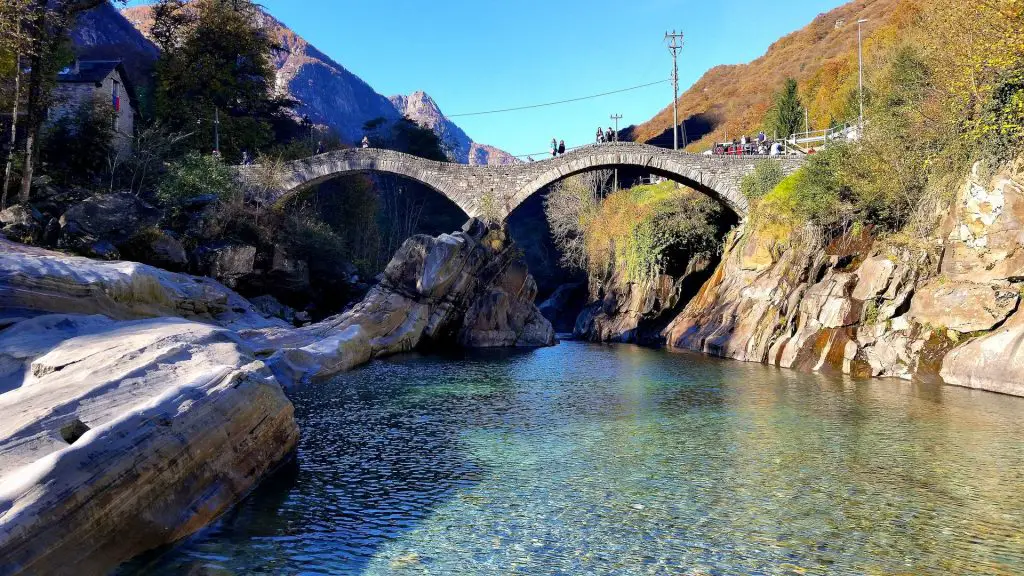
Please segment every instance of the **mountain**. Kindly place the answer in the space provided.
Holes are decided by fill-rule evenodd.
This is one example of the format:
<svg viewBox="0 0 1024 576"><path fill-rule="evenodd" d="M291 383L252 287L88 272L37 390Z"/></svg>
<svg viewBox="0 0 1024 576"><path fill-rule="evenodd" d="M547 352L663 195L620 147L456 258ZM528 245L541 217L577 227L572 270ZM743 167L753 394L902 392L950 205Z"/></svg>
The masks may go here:
<svg viewBox="0 0 1024 576"><path fill-rule="evenodd" d="M416 92L408 97L395 97L389 99L376 92L370 85L325 54L271 15L264 12L265 20L263 24L283 48L273 58L277 71L276 86L279 93L286 94L299 103L294 112L300 117L308 116L314 123L332 128L348 143L358 143L363 137L363 123L381 117L393 121L407 115L422 126L430 128L451 147L452 161L474 164L502 164L514 162L514 158L499 149L473 142L464 131L444 116L435 102L423 92ZM125 8L122 13L142 34L148 35L152 25L152 8L147 6Z"/></svg>
<svg viewBox="0 0 1024 576"><path fill-rule="evenodd" d="M458 162L473 165L501 165L517 163L517 159L505 152L493 147L476 143L458 126L443 114L434 100L423 91L417 91L407 96L401 95L390 96L389 100L397 111L418 124L435 132L452 159Z"/></svg>
<svg viewBox="0 0 1024 576"><path fill-rule="evenodd" d="M83 59L106 60L122 60L131 79L136 86L140 87L149 83L149 78L159 54L158 48L148 39L111 4L105 3L81 15L71 34L73 50L76 56Z"/></svg>
<svg viewBox="0 0 1024 576"><path fill-rule="evenodd" d="M785 36L771 45L764 55L747 64L717 66L707 72L678 99L679 119L686 119L685 128L694 148L706 148L713 142L736 137L741 133L755 134L770 106L772 96L788 77L796 78L800 85L801 97L809 104L811 129L826 128L832 121L849 121L846 98L856 88L857 70L857 21L864 18L865 57L870 50L870 37L884 29L899 28L913 9L913 0L856 0L818 16L804 28ZM628 130L632 140L672 146L672 106L669 105L650 120Z"/></svg>

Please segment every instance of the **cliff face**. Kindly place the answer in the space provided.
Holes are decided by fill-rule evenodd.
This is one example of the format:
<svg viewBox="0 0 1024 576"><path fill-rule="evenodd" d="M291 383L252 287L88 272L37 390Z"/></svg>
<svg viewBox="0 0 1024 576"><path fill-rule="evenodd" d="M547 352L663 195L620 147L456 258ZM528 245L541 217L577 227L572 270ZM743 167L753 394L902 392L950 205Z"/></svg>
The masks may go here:
<svg viewBox="0 0 1024 576"><path fill-rule="evenodd" d="M604 279L590 278L588 283L589 303L578 316L573 332L575 337L597 342L635 342L648 344L661 343L660 332L708 277L711 263L703 259L694 259L689 264L685 273L677 278L663 274L644 282L631 282L621 270Z"/></svg>
<svg viewBox="0 0 1024 576"><path fill-rule="evenodd" d="M959 191L955 206L934 238L926 239L921 248L899 246L864 235L839 239L822 252L806 252L794 247L776 256L765 250L766 240L741 230L731 237L722 261L712 277L664 333L669 346L742 360L812 371L833 371L856 376L940 379L946 383L1024 396L1024 357L1018 353L1024 343L1024 312L1018 311L1024 272L1024 175L1020 162L989 178L973 173Z"/></svg>
<svg viewBox="0 0 1024 576"><path fill-rule="evenodd" d="M518 160L505 152L494 147L476 143L458 126L443 114L434 100L426 92L418 91L407 96L401 95L390 96L390 100L399 113L437 134L451 159L456 162L473 165L502 165L516 163Z"/></svg>

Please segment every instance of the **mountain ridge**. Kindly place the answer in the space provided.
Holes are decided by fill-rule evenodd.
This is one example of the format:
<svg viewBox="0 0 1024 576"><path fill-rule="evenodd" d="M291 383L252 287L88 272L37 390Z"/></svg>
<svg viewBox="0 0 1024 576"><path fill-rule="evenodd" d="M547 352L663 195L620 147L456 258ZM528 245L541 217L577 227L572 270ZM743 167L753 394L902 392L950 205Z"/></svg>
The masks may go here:
<svg viewBox="0 0 1024 576"><path fill-rule="evenodd" d="M307 117L315 123L333 129L346 141L352 144L358 143L363 137L363 123L380 117L393 122L407 114L405 107L409 97L400 97L401 109L395 101L380 94L365 81L319 49L265 10L261 10L265 20L262 24L267 27L283 49L274 54L272 60L275 67L277 91L294 99L298 104L294 111L297 117ZM473 164L502 164L516 161L513 157L497 148L474 142L463 130L442 114L436 103L421 90L409 96L422 95L416 99L417 112L410 118L422 126L433 130L447 147L452 161ZM123 9L120 14L144 36L148 38L152 23L152 6L136 6Z"/></svg>
<svg viewBox="0 0 1024 576"><path fill-rule="evenodd" d="M684 121L692 148L708 148L712 143L756 132L770 106L773 93L780 88L787 77L795 77L801 86L801 96L810 105L810 129L826 127L832 121L847 121L834 106L835 90L847 92L856 86L857 20L866 19L864 27L865 53L870 50L871 34L878 29L898 21L913 3L907 0L854 0L817 16L805 26L778 39L760 56L748 63L718 65L706 71L678 100L680 122ZM630 128L630 137L636 141L671 146L673 109L671 103L648 121Z"/></svg>

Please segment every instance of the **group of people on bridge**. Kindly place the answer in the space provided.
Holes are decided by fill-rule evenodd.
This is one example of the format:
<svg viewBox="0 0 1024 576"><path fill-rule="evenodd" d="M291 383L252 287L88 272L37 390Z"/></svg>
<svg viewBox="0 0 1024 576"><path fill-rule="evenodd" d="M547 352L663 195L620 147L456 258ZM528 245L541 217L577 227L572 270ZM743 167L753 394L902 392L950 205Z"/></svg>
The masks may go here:
<svg viewBox="0 0 1024 576"><path fill-rule="evenodd" d="M756 141L752 141L744 134L739 141L733 140L728 142L716 143L711 152L714 155L762 155L775 156L782 155L784 150L782 142L769 140L765 133L761 131L756 138Z"/></svg>
<svg viewBox="0 0 1024 576"><path fill-rule="evenodd" d="M610 127L603 131L599 125L596 132L596 142L600 144L601 143L609 143L618 141L618 134Z"/></svg>
<svg viewBox="0 0 1024 576"><path fill-rule="evenodd" d="M566 148L564 140L556 140L554 137L551 142L551 149L550 151L553 158L559 155L565 154Z"/></svg>

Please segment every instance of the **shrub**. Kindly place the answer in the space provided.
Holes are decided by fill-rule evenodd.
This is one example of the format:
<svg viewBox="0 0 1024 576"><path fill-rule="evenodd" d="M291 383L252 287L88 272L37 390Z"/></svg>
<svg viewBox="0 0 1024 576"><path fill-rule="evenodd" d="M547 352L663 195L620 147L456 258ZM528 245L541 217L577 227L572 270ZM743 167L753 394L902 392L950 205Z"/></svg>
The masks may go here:
<svg viewBox="0 0 1024 576"><path fill-rule="evenodd" d="M741 182L741 191L747 199L752 201L762 198L775 188L785 177L781 163L776 160L768 160L758 164L752 173L745 175Z"/></svg>
<svg viewBox="0 0 1024 576"><path fill-rule="evenodd" d="M173 163L159 185L157 192L157 198L163 205L177 211L190 201L199 197L211 195L221 200L235 199L239 196L239 186L231 169L215 156L190 153L178 162Z"/></svg>
<svg viewBox="0 0 1024 576"><path fill-rule="evenodd" d="M104 101L97 100L84 103L72 113L58 119L46 133L42 146L42 157L50 175L58 181L78 183L85 181L96 181L108 171L108 161L116 153L112 140L113 135L112 126L115 113L111 105Z"/></svg>
<svg viewBox="0 0 1024 576"><path fill-rule="evenodd" d="M692 257L717 251L720 244L721 207L713 200L697 192L678 188L671 181L660 184L621 190L607 196L587 224L584 235L588 270L591 275L602 276L617 270L624 270L630 282L643 282L682 266Z"/></svg>

